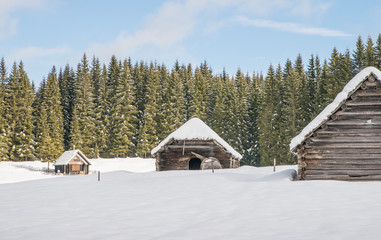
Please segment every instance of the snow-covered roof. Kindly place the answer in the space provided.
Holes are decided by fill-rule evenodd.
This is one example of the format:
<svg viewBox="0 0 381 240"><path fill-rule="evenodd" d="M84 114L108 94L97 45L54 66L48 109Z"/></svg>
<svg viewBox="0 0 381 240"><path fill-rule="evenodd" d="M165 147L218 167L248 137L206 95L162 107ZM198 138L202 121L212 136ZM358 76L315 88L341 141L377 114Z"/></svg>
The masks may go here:
<svg viewBox="0 0 381 240"><path fill-rule="evenodd" d="M303 129L300 134L293 138L289 146L291 151L294 152L298 146L304 142L311 134L328 120L341 106L361 85L371 74L379 81L381 81L381 72L377 69L373 67L367 67L358 73L353 79L348 82L344 88L336 97L333 102L328 105L324 110Z"/></svg>
<svg viewBox="0 0 381 240"><path fill-rule="evenodd" d="M182 125L182 126L172 133L157 146L153 150L152 148L151 154L153 155L159 151L162 147L172 140L214 140L218 143L236 158L240 160L243 156L236 151L225 141L215 132L201 120L197 118L192 118Z"/></svg>
<svg viewBox="0 0 381 240"><path fill-rule="evenodd" d="M78 155L84 160L86 164L91 165L87 157L79 150L73 150L69 151L65 151L57 160L54 164L55 165L65 165L69 163L76 155Z"/></svg>

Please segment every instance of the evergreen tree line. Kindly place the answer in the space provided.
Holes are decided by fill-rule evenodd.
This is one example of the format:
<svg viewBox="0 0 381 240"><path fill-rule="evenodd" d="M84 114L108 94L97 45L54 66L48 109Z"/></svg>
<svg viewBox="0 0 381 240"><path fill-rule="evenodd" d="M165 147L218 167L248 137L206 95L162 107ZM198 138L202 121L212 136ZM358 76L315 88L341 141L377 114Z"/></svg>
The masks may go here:
<svg viewBox="0 0 381 240"><path fill-rule="evenodd" d="M220 74L213 74L209 65L205 62L194 68L191 64L181 65L177 61L170 70L163 64L140 62L132 63L131 59L119 60L113 55L108 64L101 64L97 57L89 60L85 54L75 69L67 65L58 71L54 66L37 90L28 78L22 62L13 64L8 74L4 58L0 63L0 160L11 160L16 161L36 158L45 161L55 161L64 150L79 149L91 158L102 157L149 156L151 149L182 124L192 117L197 117L203 120L234 148L244 156L240 164L257 165L271 165L276 158L278 164L296 164L296 159L289 151L288 145L291 139L327 105L356 73L367 66L381 67L381 34L375 44L370 36L365 44L358 36L355 49L352 53L348 50L342 53L333 48L330 58L323 61L312 54L305 67L300 54L294 62L288 59L284 65L270 66L265 77L262 73L244 74L239 68L234 76L230 76L224 71Z"/></svg>

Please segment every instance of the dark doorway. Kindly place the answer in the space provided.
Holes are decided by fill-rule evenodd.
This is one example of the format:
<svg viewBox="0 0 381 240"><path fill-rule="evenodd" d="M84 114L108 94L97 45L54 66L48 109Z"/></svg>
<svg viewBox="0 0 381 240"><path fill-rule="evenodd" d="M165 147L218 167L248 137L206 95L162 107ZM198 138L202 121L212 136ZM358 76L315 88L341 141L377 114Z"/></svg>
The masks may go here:
<svg viewBox="0 0 381 240"><path fill-rule="evenodd" d="M200 170L201 162L202 161L198 158L192 158L191 160L190 158L189 165L189 170Z"/></svg>

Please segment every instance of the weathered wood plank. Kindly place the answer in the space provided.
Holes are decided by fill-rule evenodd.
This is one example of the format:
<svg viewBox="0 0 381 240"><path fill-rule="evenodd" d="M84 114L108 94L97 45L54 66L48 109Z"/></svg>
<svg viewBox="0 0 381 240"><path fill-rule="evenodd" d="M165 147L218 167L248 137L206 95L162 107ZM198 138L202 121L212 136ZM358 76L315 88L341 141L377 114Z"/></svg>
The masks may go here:
<svg viewBox="0 0 381 240"><path fill-rule="evenodd" d="M355 148L360 150L365 149L377 149L381 148L381 143L313 143L305 145L306 150L307 149L342 149Z"/></svg>
<svg viewBox="0 0 381 240"><path fill-rule="evenodd" d="M348 101L345 103L347 107L352 106L381 106L381 100L377 101L372 101L368 102L362 101Z"/></svg>
<svg viewBox="0 0 381 240"><path fill-rule="evenodd" d="M346 175L355 177L356 176L364 176L377 175L381 176L381 170L343 170L336 169L332 170L305 170L306 177L308 175Z"/></svg>
<svg viewBox="0 0 381 240"><path fill-rule="evenodd" d="M365 160L372 159L381 159L381 153L372 154L368 153L356 153L358 154L350 153L340 153L342 154L332 153L328 154L316 153L314 154L308 153L304 155L303 156L305 160L313 159L311 160L318 159L339 159L337 160L344 159L361 159Z"/></svg>
<svg viewBox="0 0 381 240"><path fill-rule="evenodd" d="M169 145L165 147L168 147L166 148L173 149L184 149L182 148L187 149L191 148L194 149L208 149L219 148L218 146L208 145L198 145L200 146L194 145L183 145L185 146L179 145Z"/></svg>
<svg viewBox="0 0 381 240"><path fill-rule="evenodd" d="M310 165L318 164L325 165L347 165L345 164L352 165L377 165L381 164L381 159L375 160L371 160L361 159L363 160L355 159L339 159L341 160L335 159L310 159L303 161L307 164L307 168Z"/></svg>
<svg viewBox="0 0 381 240"><path fill-rule="evenodd" d="M314 138L323 138L342 137L365 137L363 138L372 137L380 137L381 139L381 129L377 132L373 131L361 132L339 132L329 131L321 132L317 132L314 134Z"/></svg>
<svg viewBox="0 0 381 240"><path fill-rule="evenodd" d="M375 143L380 142L381 144L381 136L365 137L359 137L361 136L355 137L349 137L345 136L343 137L339 136L337 137L327 137L323 138L315 137L308 139L312 142L311 143L354 143Z"/></svg>
<svg viewBox="0 0 381 240"><path fill-rule="evenodd" d="M362 170L360 171L367 170L377 170L381 171L381 165L374 164L364 165L351 165L348 164L344 165L309 165L304 169L309 170L322 170L320 171L329 170Z"/></svg>
<svg viewBox="0 0 381 240"><path fill-rule="evenodd" d="M376 91L364 91L358 90L360 91L356 92L356 97L381 97L381 92L380 90Z"/></svg>
<svg viewBox="0 0 381 240"><path fill-rule="evenodd" d="M335 113L336 115L343 116L381 116L381 111L366 111L350 112L343 111L339 111Z"/></svg>
<svg viewBox="0 0 381 240"><path fill-rule="evenodd" d="M377 181L381 180L381 175L366 176L360 177L351 177L347 175L305 175L304 178L306 180L331 180L350 181L373 181L377 180Z"/></svg>
<svg viewBox="0 0 381 240"><path fill-rule="evenodd" d="M361 151L358 150L360 149L353 148L351 149L305 149L303 155L310 154L340 154L338 155L347 154L360 154L358 153L365 154L381 154L381 149L361 149Z"/></svg>

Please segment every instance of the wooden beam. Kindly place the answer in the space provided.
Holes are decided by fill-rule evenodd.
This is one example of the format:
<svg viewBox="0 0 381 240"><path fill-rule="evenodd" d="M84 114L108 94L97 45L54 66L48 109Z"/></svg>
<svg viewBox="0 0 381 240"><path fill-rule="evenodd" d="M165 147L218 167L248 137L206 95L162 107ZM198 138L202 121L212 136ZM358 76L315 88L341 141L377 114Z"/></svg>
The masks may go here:
<svg viewBox="0 0 381 240"><path fill-rule="evenodd" d="M348 106L381 106L381 102L365 102L355 101L357 102L353 101L349 101L345 104Z"/></svg>
<svg viewBox="0 0 381 240"><path fill-rule="evenodd" d="M329 138L328 137L324 138L310 138L305 141L310 140L310 144L311 142L318 143L375 143L380 142L381 144L381 140L380 136L360 136L362 135L355 137L341 136L337 136Z"/></svg>
<svg viewBox="0 0 381 240"><path fill-rule="evenodd" d="M206 145L203 146L199 145L187 145L183 146L177 145L168 145L167 148L170 149L184 149L182 148L187 149L209 149L218 148L218 146Z"/></svg>

